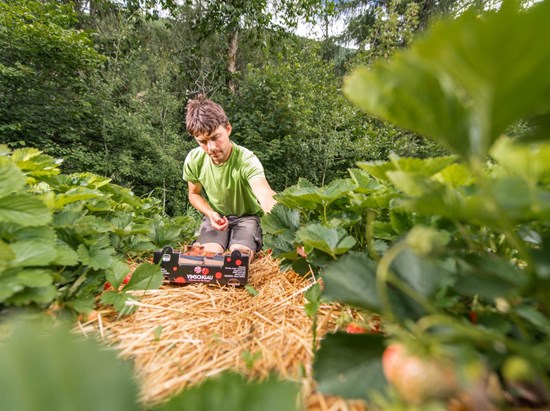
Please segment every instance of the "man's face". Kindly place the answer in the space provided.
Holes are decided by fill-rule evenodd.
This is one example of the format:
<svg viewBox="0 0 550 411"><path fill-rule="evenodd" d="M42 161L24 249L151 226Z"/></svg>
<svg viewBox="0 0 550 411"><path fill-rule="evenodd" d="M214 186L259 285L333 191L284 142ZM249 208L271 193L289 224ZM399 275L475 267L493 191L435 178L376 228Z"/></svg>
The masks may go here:
<svg viewBox="0 0 550 411"><path fill-rule="evenodd" d="M232 147L229 137L232 129L230 124L226 125L221 125L210 134L206 134L195 136L195 138L200 147L210 156L214 164L218 165L222 164L228 160L231 153Z"/></svg>

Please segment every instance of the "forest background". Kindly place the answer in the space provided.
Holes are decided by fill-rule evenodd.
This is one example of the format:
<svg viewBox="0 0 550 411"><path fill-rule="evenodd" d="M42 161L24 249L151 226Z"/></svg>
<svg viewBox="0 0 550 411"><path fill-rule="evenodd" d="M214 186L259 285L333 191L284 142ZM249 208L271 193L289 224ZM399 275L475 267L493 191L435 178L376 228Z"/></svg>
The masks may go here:
<svg viewBox="0 0 550 411"><path fill-rule="evenodd" d="M186 153L197 145L185 132L185 103L198 93L204 93L225 107L233 127L232 139L254 151L263 163L270 184L277 192L296 183L300 176L319 186L344 175L357 161L386 160L391 151L401 156L428 157L444 154L445 150L429 140L366 115L345 98L341 90L344 76L359 65L370 65L377 58L389 58L395 49L406 46L428 26L434 17L454 17L467 7L491 8L490 2L467 3L457 0L432 1L416 0L357 0L339 1L313 0L189 1L81 0L76 2L48 0L7 0L0 3L0 141L11 148L34 147L63 160L63 172L91 172L111 178L113 182L132 189L135 194L159 198L167 215L191 214L181 171ZM309 24L320 30L322 37L314 40L295 35L297 25ZM337 25L340 34L331 35Z"/></svg>

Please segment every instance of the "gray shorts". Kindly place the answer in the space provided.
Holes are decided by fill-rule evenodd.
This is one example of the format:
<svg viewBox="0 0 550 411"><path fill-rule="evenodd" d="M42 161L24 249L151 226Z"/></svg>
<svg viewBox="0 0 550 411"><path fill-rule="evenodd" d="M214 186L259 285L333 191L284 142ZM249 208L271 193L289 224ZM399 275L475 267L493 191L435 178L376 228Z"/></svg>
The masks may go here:
<svg viewBox="0 0 550 411"><path fill-rule="evenodd" d="M199 234L197 240L200 244L211 243L219 243L225 250L229 249L232 244L240 244L245 246L256 252L260 251L263 247L262 234L259 216L247 215L244 216L227 216L228 222L228 229L224 231L220 231L213 228L208 217L204 216L199 230Z"/></svg>

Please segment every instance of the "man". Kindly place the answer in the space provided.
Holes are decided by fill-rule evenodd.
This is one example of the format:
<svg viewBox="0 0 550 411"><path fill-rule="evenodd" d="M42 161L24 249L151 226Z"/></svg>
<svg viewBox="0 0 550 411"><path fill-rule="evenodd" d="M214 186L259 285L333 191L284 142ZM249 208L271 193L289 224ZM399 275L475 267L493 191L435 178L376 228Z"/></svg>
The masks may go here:
<svg viewBox="0 0 550 411"><path fill-rule="evenodd" d="M276 202L273 198L275 194L265 177L263 168L259 160L251 151L234 143L230 139L232 128L222 107L201 95L187 103L186 126L187 130L195 139L200 146L189 152L184 162L183 179L188 182L189 203L204 215L197 241L208 251L220 253L228 249L249 252L251 262L255 252L260 251L263 244L259 217L263 212L268 213Z"/></svg>

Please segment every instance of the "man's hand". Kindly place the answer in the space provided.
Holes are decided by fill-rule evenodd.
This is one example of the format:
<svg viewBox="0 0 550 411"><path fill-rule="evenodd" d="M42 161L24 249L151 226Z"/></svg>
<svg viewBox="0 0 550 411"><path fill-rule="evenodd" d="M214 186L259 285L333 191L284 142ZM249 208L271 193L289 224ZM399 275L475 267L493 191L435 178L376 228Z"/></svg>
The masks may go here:
<svg viewBox="0 0 550 411"><path fill-rule="evenodd" d="M220 216L217 212L213 211L209 216L212 227L217 230L222 231L226 230L228 227L228 221L226 217L224 216Z"/></svg>

